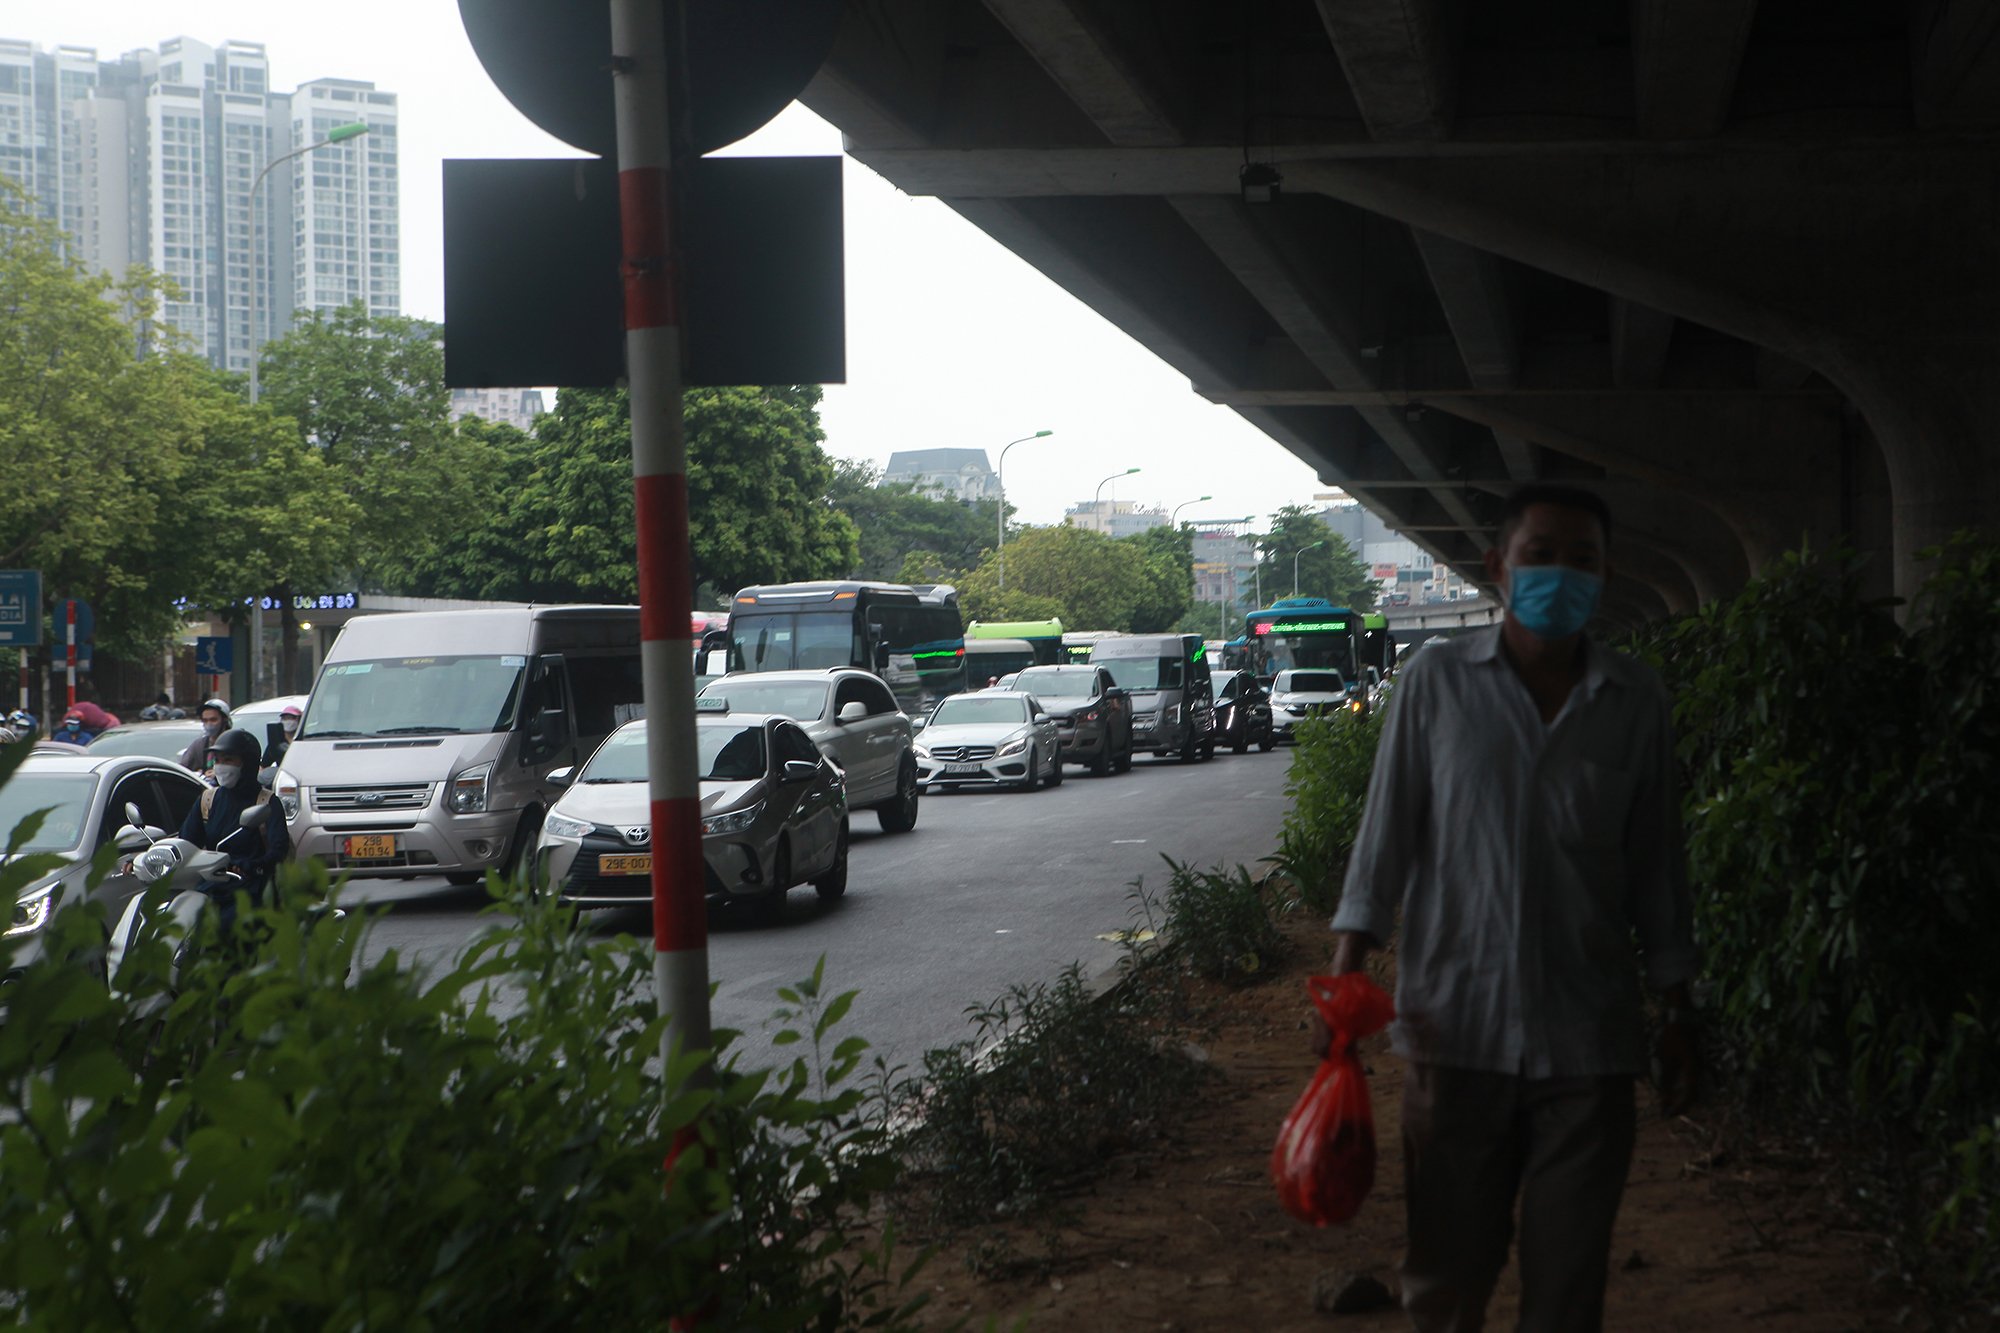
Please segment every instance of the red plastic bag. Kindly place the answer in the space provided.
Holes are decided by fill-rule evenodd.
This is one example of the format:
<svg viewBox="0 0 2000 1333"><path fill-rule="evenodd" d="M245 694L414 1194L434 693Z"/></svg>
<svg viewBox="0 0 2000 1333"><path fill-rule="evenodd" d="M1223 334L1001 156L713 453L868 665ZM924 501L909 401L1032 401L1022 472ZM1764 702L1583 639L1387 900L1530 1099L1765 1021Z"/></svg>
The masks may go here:
<svg viewBox="0 0 2000 1333"><path fill-rule="evenodd" d="M1356 1214L1375 1181L1376 1149L1372 1110L1364 1069L1354 1049L1360 1040L1384 1028L1394 1017L1393 1000L1362 973L1350 973L1335 977L1310 977L1306 988L1333 1036L1328 1050L1307 1088L1282 1125L1269 1167L1283 1206L1293 1216L1318 1227L1346 1223Z"/></svg>

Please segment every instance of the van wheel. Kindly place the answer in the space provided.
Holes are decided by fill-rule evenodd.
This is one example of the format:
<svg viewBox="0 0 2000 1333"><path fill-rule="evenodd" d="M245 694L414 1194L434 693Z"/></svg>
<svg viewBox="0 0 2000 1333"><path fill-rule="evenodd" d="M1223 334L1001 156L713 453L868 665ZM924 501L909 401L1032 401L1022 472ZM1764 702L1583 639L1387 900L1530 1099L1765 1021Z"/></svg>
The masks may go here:
<svg viewBox="0 0 2000 1333"><path fill-rule="evenodd" d="M1200 746L1198 737L1191 726L1188 738L1179 753L1180 762L1184 764L1194 764L1200 755Z"/></svg>
<svg viewBox="0 0 2000 1333"><path fill-rule="evenodd" d="M848 881L849 839L848 827L843 820L838 836L835 857L830 868L812 883L820 900L829 902L840 899L845 893Z"/></svg>
<svg viewBox="0 0 2000 1333"><path fill-rule="evenodd" d="M913 758L906 754L899 769L896 796L889 802L877 808L878 820L883 831L891 833L910 832L916 825L920 792L916 765Z"/></svg>

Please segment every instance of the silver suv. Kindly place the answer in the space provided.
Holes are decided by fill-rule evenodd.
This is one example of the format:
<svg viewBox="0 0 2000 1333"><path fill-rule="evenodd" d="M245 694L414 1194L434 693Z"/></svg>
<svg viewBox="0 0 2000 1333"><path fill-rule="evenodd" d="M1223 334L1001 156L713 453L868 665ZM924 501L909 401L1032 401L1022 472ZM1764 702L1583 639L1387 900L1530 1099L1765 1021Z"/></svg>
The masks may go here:
<svg viewBox="0 0 2000 1333"><path fill-rule="evenodd" d="M699 697L726 699L732 712L775 714L797 722L825 755L844 771L850 809L874 808L885 832L908 832L916 824L919 796L918 766L912 750L914 728L881 678L860 669L838 667L829 669L734 673L712 680L701 689Z"/></svg>

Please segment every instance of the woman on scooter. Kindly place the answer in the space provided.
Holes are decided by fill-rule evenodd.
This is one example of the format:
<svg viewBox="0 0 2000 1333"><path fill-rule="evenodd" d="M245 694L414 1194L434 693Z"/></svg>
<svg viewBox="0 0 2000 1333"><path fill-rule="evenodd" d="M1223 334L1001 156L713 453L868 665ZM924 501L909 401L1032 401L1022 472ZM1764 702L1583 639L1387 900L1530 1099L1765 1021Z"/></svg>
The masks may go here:
<svg viewBox="0 0 2000 1333"><path fill-rule="evenodd" d="M241 829L241 816L247 809L270 802L272 793L258 783L258 768L261 746L249 731L234 727L212 738L207 752L216 786L204 792L184 822L178 835L205 850L224 850L220 845L230 834L239 834L226 850L232 853L232 867L241 877L240 890L248 893L253 905L260 905L273 867L289 854L289 839L281 809L276 807L258 828ZM219 902L222 929L226 932L234 921L233 891L227 901Z"/></svg>

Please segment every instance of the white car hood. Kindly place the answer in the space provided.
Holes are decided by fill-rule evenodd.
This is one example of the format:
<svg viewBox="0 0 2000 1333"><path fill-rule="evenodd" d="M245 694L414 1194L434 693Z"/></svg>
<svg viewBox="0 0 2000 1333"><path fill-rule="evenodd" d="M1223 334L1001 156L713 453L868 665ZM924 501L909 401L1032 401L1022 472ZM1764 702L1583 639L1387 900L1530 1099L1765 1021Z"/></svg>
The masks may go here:
<svg viewBox="0 0 2000 1333"><path fill-rule="evenodd" d="M990 745L998 747L1012 740L1029 734L1025 724L1018 723L976 723L929 727L918 736L917 743L927 748L975 745Z"/></svg>
<svg viewBox="0 0 2000 1333"><path fill-rule="evenodd" d="M1271 695L1272 704L1280 706L1300 706L1341 703L1346 702L1349 696L1344 692L1316 691L1305 691Z"/></svg>
<svg viewBox="0 0 2000 1333"><path fill-rule="evenodd" d="M641 782L622 783L580 784L570 789L553 807L553 812L573 818L611 827L620 827L650 824L649 784ZM700 785L700 810L703 815L732 808L745 800L759 784L754 781L703 781Z"/></svg>

